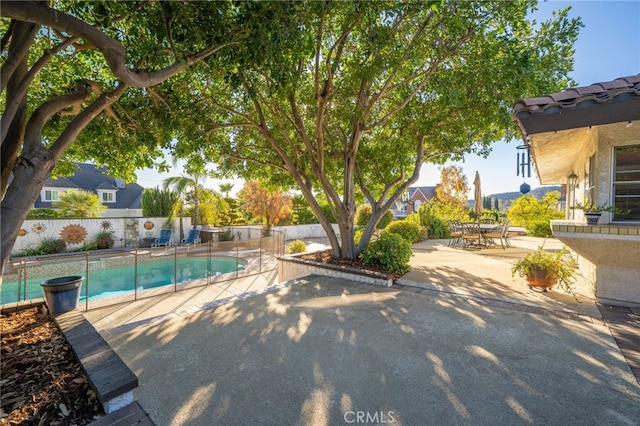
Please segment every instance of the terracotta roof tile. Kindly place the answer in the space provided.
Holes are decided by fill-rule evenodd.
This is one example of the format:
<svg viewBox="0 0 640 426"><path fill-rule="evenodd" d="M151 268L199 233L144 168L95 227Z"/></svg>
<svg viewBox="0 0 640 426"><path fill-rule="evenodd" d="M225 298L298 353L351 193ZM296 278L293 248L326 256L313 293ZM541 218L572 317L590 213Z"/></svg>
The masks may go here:
<svg viewBox="0 0 640 426"><path fill-rule="evenodd" d="M611 81L596 83L586 86L570 88L562 92L535 97L521 99L513 105L512 112L515 120L525 137L529 134L583 127L625 121L640 120L640 74L618 78Z"/></svg>
<svg viewBox="0 0 640 426"><path fill-rule="evenodd" d="M543 110L550 106L568 102L574 106L580 102L586 100L611 99L622 93L634 92L640 96L640 74L627 77L621 77L611 81L596 83L591 85L571 88L561 92L533 98L525 98L518 101L513 108L514 113L518 113L528 109L529 113Z"/></svg>

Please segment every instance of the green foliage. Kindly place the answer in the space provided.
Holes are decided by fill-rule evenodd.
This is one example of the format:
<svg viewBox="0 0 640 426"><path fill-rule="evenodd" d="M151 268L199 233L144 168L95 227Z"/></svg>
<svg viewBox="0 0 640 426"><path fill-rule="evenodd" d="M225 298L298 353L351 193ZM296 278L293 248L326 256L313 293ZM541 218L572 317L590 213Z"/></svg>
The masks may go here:
<svg viewBox="0 0 640 426"><path fill-rule="evenodd" d="M549 220L530 220L527 224L526 228L529 235L536 237L543 237L545 238L553 236L552 231Z"/></svg>
<svg viewBox="0 0 640 426"><path fill-rule="evenodd" d="M293 197L292 220L292 224L314 224L319 222L309 206L308 201L303 197L298 195Z"/></svg>
<svg viewBox="0 0 640 426"><path fill-rule="evenodd" d="M58 217L58 213L55 209L51 208L35 208L30 210L27 216L27 219L43 219L56 218Z"/></svg>
<svg viewBox="0 0 640 426"><path fill-rule="evenodd" d="M12 257L18 257L37 256L62 253L66 252L66 242L62 239L51 237L44 237L38 246L31 248L27 248L13 254Z"/></svg>
<svg viewBox="0 0 640 426"><path fill-rule="evenodd" d="M101 249L112 248L115 243L112 231L106 231L106 230L98 233L94 236L93 240L93 244L95 244L96 248Z"/></svg>
<svg viewBox="0 0 640 426"><path fill-rule="evenodd" d="M330 223L336 223L336 220L334 216L328 203L324 202L326 203L321 203L319 204L320 210L321 210L323 215L329 222Z"/></svg>
<svg viewBox="0 0 640 426"><path fill-rule="evenodd" d="M439 217L439 211L436 205L448 207L448 204L439 203L426 203L420 206L417 212L420 218L421 225L427 229L429 239L446 239L450 237L450 232L446 220Z"/></svg>
<svg viewBox="0 0 640 426"><path fill-rule="evenodd" d="M96 194L92 192L84 190L72 190L61 193L57 202L53 203L53 207L59 211L59 217L73 218L78 217L86 218L99 217L107 208Z"/></svg>
<svg viewBox="0 0 640 426"><path fill-rule="evenodd" d="M575 207L572 207L572 209L582 210L585 213L599 213L608 212L613 213L617 215L625 215L630 213L630 210L622 210L614 206L612 206L606 203L602 204L597 204L596 202L588 200L584 205L579 203L577 203Z"/></svg>
<svg viewBox="0 0 640 426"><path fill-rule="evenodd" d="M235 236L232 228L227 228L222 231L219 235L219 241L223 242L232 241L234 240Z"/></svg>
<svg viewBox="0 0 640 426"><path fill-rule="evenodd" d="M518 261L512 268L512 277L518 275L522 277L529 275L534 275L537 269L543 270L546 274L546 278L550 278L554 276L558 276L558 283L566 290L573 294L571 285L578 273L575 267L575 261L569 257L569 250L565 247L555 252L549 252L544 250L543 245L541 245L533 252L528 254L525 258Z"/></svg>
<svg viewBox="0 0 640 426"><path fill-rule="evenodd" d="M412 221L402 220L398 220L390 223L383 231L397 234L412 244L421 241L423 234L420 226Z"/></svg>
<svg viewBox="0 0 640 426"><path fill-rule="evenodd" d="M384 271L396 274L405 274L411 269L409 261L412 255L411 244L399 235L394 233L383 231L378 239L370 242L365 250L360 256L361 259L365 265L380 265Z"/></svg>
<svg viewBox="0 0 640 426"><path fill-rule="evenodd" d="M287 248L287 253L291 254L300 253L304 253L306 250L306 245L303 241L298 239L290 243Z"/></svg>
<svg viewBox="0 0 640 426"><path fill-rule="evenodd" d="M528 232L535 236L549 236L551 231L547 230L550 220L557 219L561 219L565 217L564 212L556 209L561 194L557 191L551 191L544 195L542 202L532 196L526 195L519 198L513 203L507 213L507 217L513 226L522 226L526 227ZM546 221L546 225L541 223Z"/></svg>
<svg viewBox="0 0 640 426"><path fill-rule="evenodd" d="M145 217L169 217L173 204L178 200L178 195L174 192L167 189L162 189L157 188L153 189L145 189L142 194L142 215Z"/></svg>
<svg viewBox="0 0 640 426"><path fill-rule="evenodd" d="M482 214L479 219L488 219L496 223L500 222L500 212L496 210L488 209L486 209Z"/></svg>
<svg viewBox="0 0 640 426"><path fill-rule="evenodd" d="M53 254L62 253L66 252L66 242L60 238L44 237L41 242L40 247L44 254Z"/></svg>
<svg viewBox="0 0 640 426"><path fill-rule="evenodd" d="M363 205L357 209L356 214L355 221L355 225L363 227L368 223L371 218L372 214L372 210L371 206L367 205ZM393 214L391 211L387 211L381 218L376 226L376 229L385 229L393 220Z"/></svg>
<svg viewBox="0 0 640 426"><path fill-rule="evenodd" d="M230 197L225 197L224 200L227 206L227 208L219 212L218 213L218 223L222 226L229 226L246 224L248 222L243 215L243 212L237 199Z"/></svg>

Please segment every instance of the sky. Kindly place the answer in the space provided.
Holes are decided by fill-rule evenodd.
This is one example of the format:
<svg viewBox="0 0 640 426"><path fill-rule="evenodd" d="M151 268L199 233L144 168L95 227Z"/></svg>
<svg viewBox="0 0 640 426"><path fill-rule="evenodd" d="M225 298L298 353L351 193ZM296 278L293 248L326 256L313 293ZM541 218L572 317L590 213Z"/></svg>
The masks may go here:
<svg viewBox="0 0 640 426"><path fill-rule="evenodd" d="M578 39L575 44L574 69L569 75L580 86L587 86L596 83L633 75L640 73L640 1L553 1L539 2L538 10L530 16L540 22L551 17L552 11L571 6L569 18L581 17L584 26L580 30ZM470 187L469 198L473 198L473 182L476 170L480 173L483 194L488 195L505 192L518 191L523 180L522 176L516 176L516 147L524 142L520 139L496 142L491 153L487 158L471 155L466 156L463 163L447 163L462 166ZM170 176L181 175L182 171L179 163L170 173L161 174L154 170L145 170L138 172L138 183L144 187L152 187L161 186L164 179ZM440 165L424 165L416 186L435 186L440 180ZM218 191L220 183L231 183L235 186L231 192L232 196L243 187L243 180L214 180L207 181L205 186ZM524 179L533 188L540 186L532 168L532 177Z"/></svg>

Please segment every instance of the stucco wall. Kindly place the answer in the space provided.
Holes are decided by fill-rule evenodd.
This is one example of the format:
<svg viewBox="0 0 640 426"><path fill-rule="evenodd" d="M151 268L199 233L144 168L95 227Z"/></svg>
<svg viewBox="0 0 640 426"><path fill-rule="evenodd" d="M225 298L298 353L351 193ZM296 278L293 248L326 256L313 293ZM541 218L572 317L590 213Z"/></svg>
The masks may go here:
<svg viewBox="0 0 640 426"><path fill-rule="evenodd" d="M113 231L113 238L115 242L115 247L134 246L141 238L154 238L158 237L162 228L168 219L160 216L155 218L97 218L85 219L81 218L71 219L35 219L25 220L21 228L22 232L17 237L13 252L29 248L37 247L41 242L43 238L61 238L68 226L80 226L86 234L85 239L75 244L67 242L68 249L72 250L81 246L84 242L88 242L99 232L103 229L103 224L109 223L109 229ZM173 230L179 230L179 218L174 223ZM186 220L185 227L189 226Z"/></svg>
<svg viewBox="0 0 640 426"><path fill-rule="evenodd" d="M309 224L305 225L277 226L274 229L285 233L285 240L288 241L299 239L312 238L325 238L326 234L324 230L320 224ZM339 233L338 224L332 224L333 228L336 233Z"/></svg>

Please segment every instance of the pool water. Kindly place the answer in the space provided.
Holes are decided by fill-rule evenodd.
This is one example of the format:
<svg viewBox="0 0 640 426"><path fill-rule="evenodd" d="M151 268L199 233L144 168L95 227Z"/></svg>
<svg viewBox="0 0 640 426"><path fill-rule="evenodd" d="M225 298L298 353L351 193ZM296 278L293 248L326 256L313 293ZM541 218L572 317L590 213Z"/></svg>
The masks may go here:
<svg viewBox="0 0 640 426"><path fill-rule="evenodd" d="M247 261L224 257L204 258L191 257L177 260L177 264L172 260L152 263L138 264L137 273L137 284L138 290L142 290L191 281L204 278L243 270ZM89 290L89 301L134 292L136 284L135 278L136 274L135 265L96 270L90 270L87 278L84 273L78 274L68 274L85 276L82 286L81 300L85 300L87 286ZM10 303L18 301L18 282L14 281L3 282L0 294L0 304ZM55 276L27 280L26 299L32 299L45 297L40 283ZM24 300L24 281L20 285L20 300Z"/></svg>

